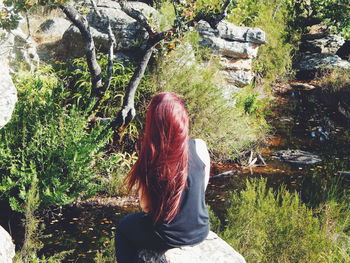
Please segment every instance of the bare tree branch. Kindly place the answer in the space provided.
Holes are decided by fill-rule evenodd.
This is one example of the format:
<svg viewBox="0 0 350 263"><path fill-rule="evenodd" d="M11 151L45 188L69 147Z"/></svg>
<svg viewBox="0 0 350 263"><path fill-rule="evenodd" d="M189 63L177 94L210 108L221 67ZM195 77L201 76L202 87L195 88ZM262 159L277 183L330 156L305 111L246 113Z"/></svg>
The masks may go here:
<svg viewBox="0 0 350 263"><path fill-rule="evenodd" d="M107 16L108 26L109 45L108 63L107 74L103 90L105 91L109 89L113 73L113 69L114 53L114 49L116 45L116 40L114 34L113 34L109 18Z"/></svg>
<svg viewBox="0 0 350 263"><path fill-rule="evenodd" d="M102 21L103 17L107 22L107 27L109 43L108 61L107 74L105 81L104 80L103 90L100 90L99 95L109 89L113 73L114 50L114 49L116 45L116 40L112 30L109 17L105 15L101 14L101 13L98 9L96 2L94 0L90 0L92 6L96 14Z"/></svg>
<svg viewBox="0 0 350 263"><path fill-rule="evenodd" d="M103 87L102 82L101 72L101 68L97 61L96 54L96 50L93 38L91 33L89 24L87 20L84 16L80 15L78 11L70 4L65 5L67 6L59 5L60 9L64 12L67 17L79 30L84 40L85 44L85 53L87 60L89 70L91 75L92 89L95 94Z"/></svg>
<svg viewBox="0 0 350 263"><path fill-rule="evenodd" d="M187 30L201 20L207 21L211 27L216 28L218 23L226 17L228 7L232 0L225 0L221 12L208 14L200 13L192 20L187 22L183 28L178 25L174 25L171 29L159 32L151 26L146 16L140 12L132 8L124 0L120 0L120 4L123 11L136 20L143 26L150 36L147 41L146 50L143 57L129 82L125 92L122 108L115 119L108 124L112 127L122 128L128 125L132 120L136 114L135 105L135 93L144 74L153 52L155 46L161 41L171 36L176 33L181 33ZM65 6L59 5L60 9L64 12L70 21L78 28L81 33L85 43L87 61L91 77L93 91L97 97L101 96L102 92L109 88L111 79L113 74L113 66L114 48L116 43L109 19L107 16L109 43L110 44L109 53L107 75L105 85L102 85L101 69L96 58L96 51L94 42L87 19L78 12L71 4ZM94 0L90 0L92 7L101 20L103 16L98 9Z"/></svg>
<svg viewBox="0 0 350 263"><path fill-rule="evenodd" d="M123 104L122 108L117 117L115 121L111 122L111 127L117 127L122 128L128 125L136 115L135 105L134 100L135 102L135 94L138 86L144 74L149 61L153 52L153 46L149 46L146 51L141 61L133 75L126 89L124 97Z"/></svg>
<svg viewBox="0 0 350 263"><path fill-rule="evenodd" d="M121 128L121 129L129 124L132 120L136 114L134 99L135 99L135 93L140 81L144 74L149 61L153 52L154 46L172 34L181 31L176 24L170 29L159 33L155 32L149 24L146 17L141 13L132 9L122 0L120 4L124 12L125 12L136 20L143 25L149 34L149 38L147 42L147 46L146 51L138 67L130 81L126 89L122 108L117 117L114 121L110 122L110 126ZM222 7L221 13L215 13L207 14L201 13L197 15L194 19L186 23L186 27L192 27L201 20L204 20L208 22L212 28L216 28L219 22L223 20L227 15L227 10L232 0L226 0Z"/></svg>
<svg viewBox="0 0 350 263"><path fill-rule="evenodd" d="M25 13L26 22L27 26L28 33L27 37L27 41L31 36L31 31L30 22L29 18L28 13Z"/></svg>

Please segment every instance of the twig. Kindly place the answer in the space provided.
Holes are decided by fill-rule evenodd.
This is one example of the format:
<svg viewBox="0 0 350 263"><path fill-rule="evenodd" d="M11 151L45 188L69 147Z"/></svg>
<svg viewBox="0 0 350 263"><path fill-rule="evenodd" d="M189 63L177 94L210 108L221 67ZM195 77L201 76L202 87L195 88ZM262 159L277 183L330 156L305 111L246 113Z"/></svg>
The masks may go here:
<svg viewBox="0 0 350 263"><path fill-rule="evenodd" d="M278 2L280 3L275 7L272 17L273 21L274 20L277 14L278 10L280 7L282 3L282 1Z"/></svg>
<svg viewBox="0 0 350 263"><path fill-rule="evenodd" d="M253 157L253 152L251 149L250 156L248 162L249 165L252 161Z"/></svg>
<svg viewBox="0 0 350 263"><path fill-rule="evenodd" d="M266 165L266 163L264 159L260 153L258 153L258 156L262 162L265 167Z"/></svg>
<svg viewBox="0 0 350 263"><path fill-rule="evenodd" d="M10 220L9 218L8 223L9 233L12 238L12 232Z"/></svg>

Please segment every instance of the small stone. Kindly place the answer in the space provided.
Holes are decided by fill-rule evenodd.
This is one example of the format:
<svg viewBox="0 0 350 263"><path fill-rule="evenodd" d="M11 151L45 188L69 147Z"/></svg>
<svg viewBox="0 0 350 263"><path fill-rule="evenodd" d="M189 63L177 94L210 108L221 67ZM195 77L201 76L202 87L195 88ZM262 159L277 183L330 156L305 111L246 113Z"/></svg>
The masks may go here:
<svg viewBox="0 0 350 263"><path fill-rule="evenodd" d="M309 164L315 164L322 161L320 157L309 152L300 150L282 150L272 154L272 157L278 159L282 161L290 162L291 163L308 165Z"/></svg>

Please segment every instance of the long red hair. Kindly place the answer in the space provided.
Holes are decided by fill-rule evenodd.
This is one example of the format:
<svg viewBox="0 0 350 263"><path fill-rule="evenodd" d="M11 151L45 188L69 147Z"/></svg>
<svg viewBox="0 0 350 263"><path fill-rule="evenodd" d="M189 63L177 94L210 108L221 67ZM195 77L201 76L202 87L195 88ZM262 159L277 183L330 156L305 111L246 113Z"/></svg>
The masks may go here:
<svg viewBox="0 0 350 263"><path fill-rule="evenodd" d="M129 193L135 185L138 191L141 190L150 202L150 214L154 223L163 221L170 222L176 215L179 209L181 196L186 186L188 171L188 150L189 128L189 118L183 102L175 93L169 92L163 92L153 97L147 110L145 128L138 159L126 177L126 182Z"/></svg>

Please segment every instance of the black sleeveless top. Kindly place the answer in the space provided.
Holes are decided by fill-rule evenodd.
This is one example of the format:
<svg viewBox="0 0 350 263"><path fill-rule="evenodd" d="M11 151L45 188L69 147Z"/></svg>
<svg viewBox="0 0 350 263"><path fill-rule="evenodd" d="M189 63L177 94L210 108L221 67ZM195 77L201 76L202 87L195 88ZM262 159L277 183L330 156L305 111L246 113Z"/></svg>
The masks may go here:
<svg viewBox="0 0 350 263"><path fill-rule="evenodd" d="M156 233L161 237L168 246L177 247L188 245L193 245L202 242L207 236L209 232L209 218L207 209L205 203L205 165L196 152L195 147L195 140L191 139L189 141L189 158L187 186L183 192L179 211L173 220L169 223L160 223L155 226Z"/></svg>

